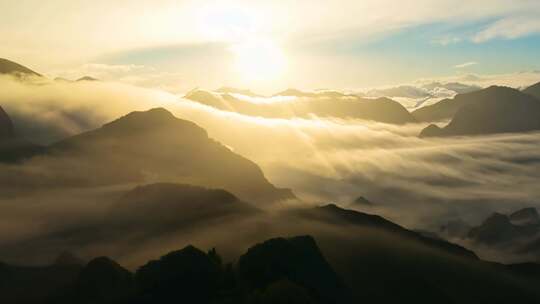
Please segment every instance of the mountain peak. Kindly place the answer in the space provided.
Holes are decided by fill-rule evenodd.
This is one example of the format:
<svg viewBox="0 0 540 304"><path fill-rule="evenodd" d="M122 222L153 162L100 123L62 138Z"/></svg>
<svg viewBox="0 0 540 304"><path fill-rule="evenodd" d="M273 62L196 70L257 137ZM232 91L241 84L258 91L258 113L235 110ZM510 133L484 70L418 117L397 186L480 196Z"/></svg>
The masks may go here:
<svg viewBox="0 0 540 304"><path fill-rule="evenodd" d="M12 122L10 118L6 112L4 111L2 107L0 107L0 139L11 138L14 136L14 127Z"/></svg>
<svg viewBox="0 0 540 304"><path fill-rule="evenodd" d="M523 92L537 98L538 99L540 99L540 82L537 83L526 88Z"/></svg>
<svg viewBox="0 0 540 304"><path fill-rule="evenodd" d="M24 66L12 61L2 58L0 58L0 74L8 74L18 76L23 76L27 75L32 76L43 76L39 74Z"/></svg>
<svg viewBox="0 0 540 304"><path fill-rule="evenodd" d="M171 112L163 108L155 108L145 111L134 111L116 120L104 125L104 129L123 131L131 133L138 132L145 130L152 130L164 127L168 128L171 127L176 129L174 130L189 130L194 135L207 137L206 131L195 124L189 121L176 118Z"/></svg>
<svg viewBox="0 0 540 304"><path fill-rule="evenodd" d="M372 202L363 196L358 196L353 202L354 205L363 206L372 206L374 205L373 202Z"/></svg>
<svg viewBox="0 0 540 304"><path fill-rule="evenodd" d="M535 207L530 207L528 208L524 208L517 211L511 214L509 217L512 223L519 225L538 224L540 223L540 217Z"/></svg>
<svg viewBox="0 0 540 304"><path fill-rule="evenodd" d="M76 80L77 82L86 81L98 81L98 79L90 76L84 76Z"/></svg>

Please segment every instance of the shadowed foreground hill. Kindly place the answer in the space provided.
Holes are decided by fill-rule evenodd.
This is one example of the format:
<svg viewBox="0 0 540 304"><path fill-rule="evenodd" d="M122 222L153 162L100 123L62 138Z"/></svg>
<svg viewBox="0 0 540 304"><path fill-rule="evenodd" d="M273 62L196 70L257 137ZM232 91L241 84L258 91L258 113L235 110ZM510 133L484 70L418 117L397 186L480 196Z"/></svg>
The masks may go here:
<svg viewBox="0 0 540 304"><path fill-rule="evenodd" d="M171 252L156 260L151 260L136 270L134 275L109 258L103 257L93 259L82 269L73 267L61 272L51 267L39 268L35 267L23 268L0 264L0 300L5 304L16 303L149 303L244 303L248 304L271 303L295 304L320 303L346 303L350 292L322 255L313 238L305 235L288 239L282 238L275 238L250 248L240 259L237 265L223 263L221 258L214 249L206 253L190 245L180 250ZM40 282L41 278L50 280L50 282ZM17 291L26 290L26 295Z"/></svg>
<svg viewBox="0 0 540 304"><path fill-rule="evenodd" d="M171 252L138 268L134 275L109 258L103 257L92 260L84 268L76 267L66 268L62 271L52 266L44 267L18 267L0 264L0 300L4 303L141 303L216 303L275 304L388 303L538 303L540 293L536 288L540 278L535 264L508 266L486 263L476 259L439 255L398 244L388 245L395 250L386 252L374 242L375 247L364 247L369 243L353 244L337 248L347 259L336 261L331 251L323 249L324 256L311 236L300 236L291 238L274 238L250 247L238 260L237 264L225 264L214 248L206 253L192 246Z"/></svg>
<svg viewBox="0 0 540 304"><path fill-rule="evenodd" d="M46 159L32 159L27 165L39 165L44 161L44 166L56 162L67 168L61 172L55 172L57 167L50 168L53 178L47 182L55 186L54 177L64 183L84 186L107 185L151 181L184 183L206 187L225 189L246 200L253 202L268 202L276 200L295 198L290 190L276 188L267 180L259 167L251 161L237 154L218 142L208 137L206 131L193 123L176 118L169 112L163 109L154 109L144 112L133 112L98 129L68 138L47 148ZM86 172L82 177L79 172Z"/></svg>
<svg viewBox="0 0 540 304"><path fill-rule="evenodd" d="M292 100L288 99L276 101L255 103L227 93L210 92L201 90L196 90L187 94L184 98L222 110L240 113L247 115L274 118L308 117L312 115L323 117L350 118L370 120L386 123L401 124L416 122L411 114L400 104L387 98L371 99L364 99L351 95L346 95L334 92L304 93L294 90L288 90L273 98L285 98L293 96L299 98Z"/></svg>
<svg viewBox="0 0 540 304"><path fill-rule="evenodd" d="M413 111L412 114L416 120L423 122L434 122L444 120L452 119L459 110L463 107L470 104L480 103L485 105L494 104L494 105L499 104L517 102L530 99L528 95L518 90L507 87L492 86L485 89L457 95L452 99L445 99L437 103Z"/></svg>
<svg viewBox="0 0 540 304"><path fill-rule="evenodd" d="M295 212L295 218L309 219L312 227L311 233L315 236L322 251L335 270L354 291L355 303L504 303L516 301L522 303L536 303L540 298L540 294L535 287L539 282L540 277L524 278L514 273L504 266L481 261L469 250L442 240L430 238L403 228L381 217L343 209L333 205ZM329 230L321 230L324 222Z"/></svg>
<svg viewBox="0 0 540 304"><path fill-rule="evenodd" d="M430 125L421 132L420 137L445 136L474 135L481 135L499 133L524 132L536 130L540 130L540 100L514 89L503 87L490 87L482 92L492 97L479 99L464 105L458 110L449 124L442 129L434 125Z"/></svg>
<svg viewBox="0 0 540 304"><path fill-rule="evenodd" d="M2 303L46 303L43 299L53 297L51 303L162 303L182 302L193 303L441 303L539 303L540 293L537 288L540 278L535 271L521 270L524 266L512 267L481 261L470 251L442 240L429 238L408 230L381 217L328 205L321 207L280 212L272 221L265 221L264 229L255 221L250 225L233 226L236 220L206 225L205 234L218 234L223 247L234 247L239 254L229 258L237 264L224 264L222 258L213 249L206 253L191 245L146 263L136 271L133 281L129 273L111 260L102 258L88 264L86 272L76 268L61 273L44 271L49 268L23 268L6 265L0 268L0 286ZM170 230L148 228L157 240L165 237ZM133 216L132 226L153 227ZM183 222L181 209L171 208L162 212L178 213L179 222ZM152 191L137 190L126 196L144 196ZM280 235L314 235L312 237L277 238ZM258 231L256 238L266 242L254 241L249 232ZM186 227L195 237L197 229ZM127 246L127 253L138 247ZM90 245L78 240L80 247ZM148 217L156 216L150 208ZM46 278L48 282L41 284L41 278ZM99 236L93 241L104 242ZM69 239L76 239L76 234L71 234ZM264 214L258 213L256 218L262 218ZM155 210L166 206L158 204ZM35 288L40 292L30 293ZM175 230L182 229L180 224Z"/></svg>

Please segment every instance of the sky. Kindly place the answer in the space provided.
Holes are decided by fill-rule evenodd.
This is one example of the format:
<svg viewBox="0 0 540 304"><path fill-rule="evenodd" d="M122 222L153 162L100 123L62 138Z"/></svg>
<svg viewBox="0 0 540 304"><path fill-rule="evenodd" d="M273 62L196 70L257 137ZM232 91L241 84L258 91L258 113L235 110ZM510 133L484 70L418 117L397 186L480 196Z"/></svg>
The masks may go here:
<svg viewBox="0 0 540 304"><path fill-rule="evenodd" d="M0 57L14 60L48 76L72 78L88 75L106 80L114 80L149 86L158 86L173 91L185 91L195 87L214 88L222 86L246 87L265 93L289 87L309 89L326 88L360 88L411 82L420 79L476 74L481 75L540 71L540 1L536 0L407 0L403 1L381 0L349 0L333 1L311 0L236 1L146 0L87 1L67 0L0 0Z"/></svg>

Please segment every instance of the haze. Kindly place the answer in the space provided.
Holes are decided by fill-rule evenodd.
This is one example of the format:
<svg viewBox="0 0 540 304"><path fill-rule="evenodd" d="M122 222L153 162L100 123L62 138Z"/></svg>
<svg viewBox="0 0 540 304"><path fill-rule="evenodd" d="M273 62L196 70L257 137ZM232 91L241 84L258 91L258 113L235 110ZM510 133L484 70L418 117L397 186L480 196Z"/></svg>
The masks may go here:
<svg viewBox="0 0 540 304"><path fill-rule="evenodd" d="M0 303L246 303L333 304L352 303L540 303L540 187L540 29L538 1L422 1L100 1L0 1Z"/></svg>

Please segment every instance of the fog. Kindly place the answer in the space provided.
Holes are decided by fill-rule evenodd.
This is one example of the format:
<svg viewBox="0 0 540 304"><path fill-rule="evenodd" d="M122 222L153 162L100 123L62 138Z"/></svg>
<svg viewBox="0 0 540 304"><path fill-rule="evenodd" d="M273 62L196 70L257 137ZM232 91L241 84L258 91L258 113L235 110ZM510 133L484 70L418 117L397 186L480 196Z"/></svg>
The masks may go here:
<svg viewBox="0 0 540 304"><path fill-rule="evenodd" d="M538 148L540 133L510 134L466 138L422 139L417 136L426 124L393 125L360 120L311 117L307 118L277 119L254 117L219 110L183 99L179 96L161 91L107 82L58 82L39 80L23 82L3 76L0 80L0 104L13 119L17 132L29 140L43 144L48 144L94 128L135 110L145 110L155 107L165 107L177 117L192 121L207 130L210 136L259 165L269 180L278 187L291 188L304 204L333 202L339 205L381 215L408 228L434 230L449 220L459 218L476 225L489 214L495 211L507 213L526 206L539 206L540 152ZM40 257L49 257L78 242L62 240L57 242L47 239L36 242L40 237L96 221L107 212L109 205L135 184L127 184L110 187L78 187L61 181L61 176L85 173L73 170L73 164L45 157L22 164L0 165L0 245L8 249L2 255L6 258L14 258L39 244L45 244ZM186 233L178 232L174 237L154 238L125 256L131 245L127 236L121 245L114 239L79 250L86 256L107 252L122 257L131 266L143 258L147 258L187 242L199 243L203 246L217 245L232 236L227 232L221 238L219 225L226 225L228 231L237 231L234 238L254 240L253 235L260 232L244 228L215 223L209 227ZM364 196L374 203L373 207L355 205L351 202L359 196ZM259 219L249 218L244 221L258 221L257 226L264 232L270 218ZM55 189L38 188L35 184L59 183ZM33 240L33 245L21 246L29 240Z"/></svg>

